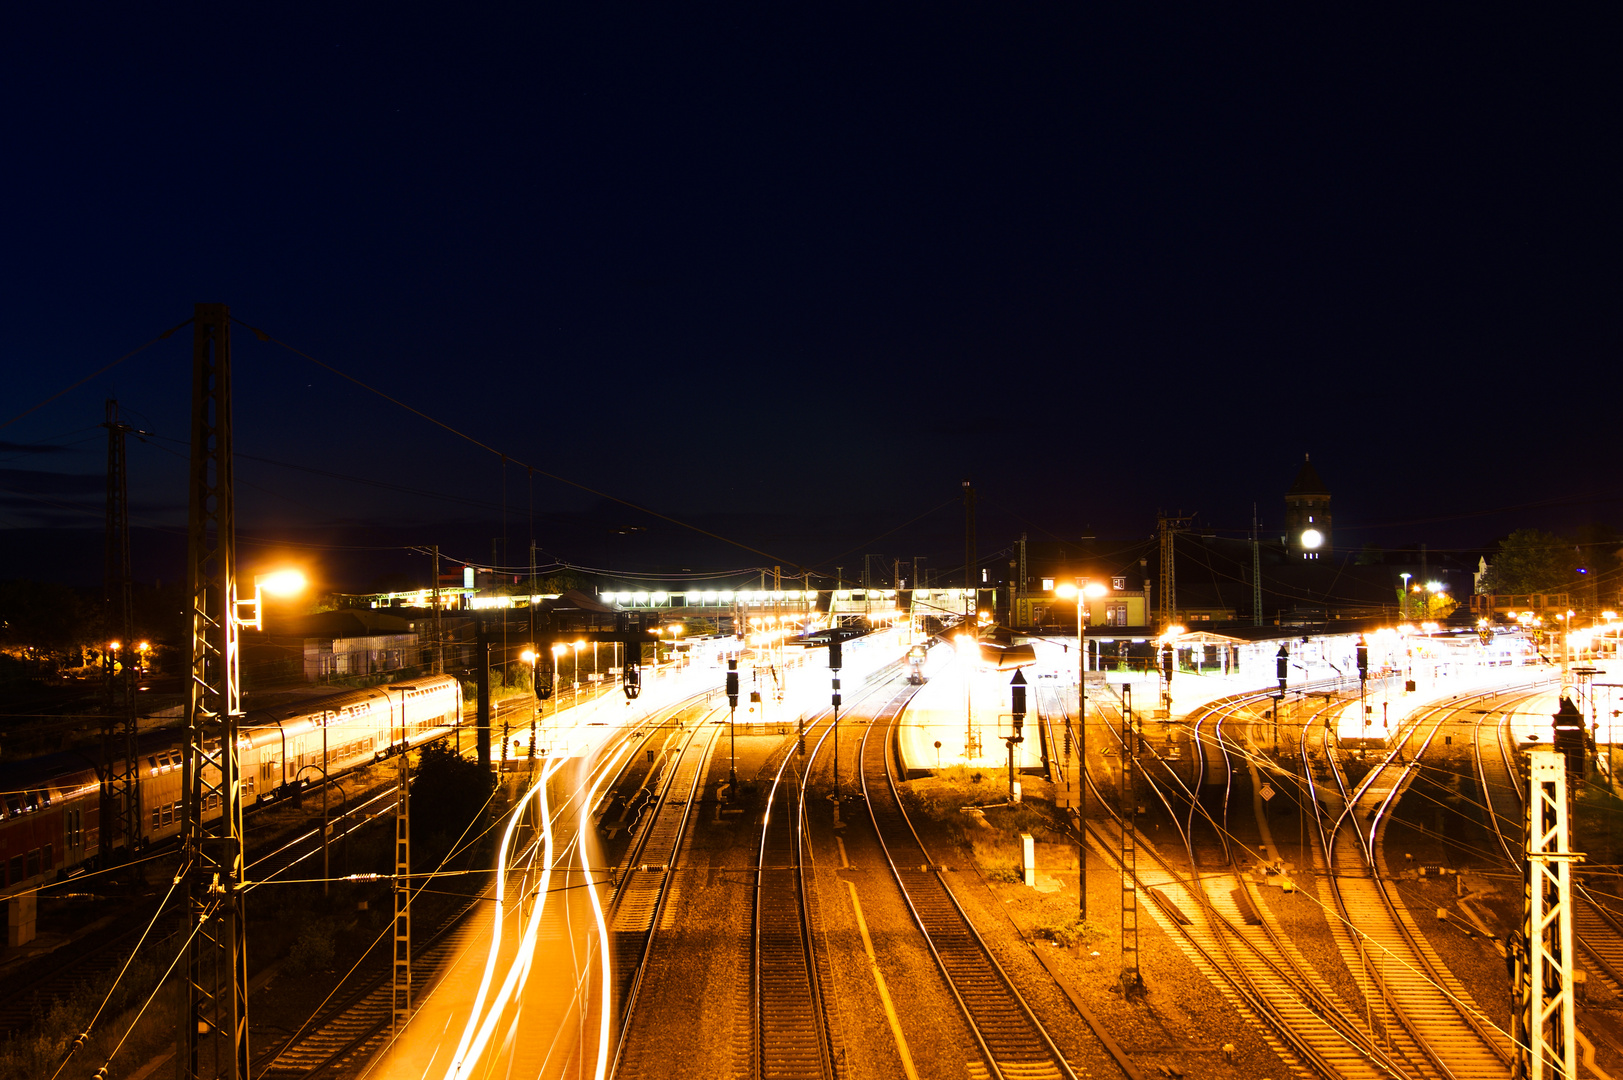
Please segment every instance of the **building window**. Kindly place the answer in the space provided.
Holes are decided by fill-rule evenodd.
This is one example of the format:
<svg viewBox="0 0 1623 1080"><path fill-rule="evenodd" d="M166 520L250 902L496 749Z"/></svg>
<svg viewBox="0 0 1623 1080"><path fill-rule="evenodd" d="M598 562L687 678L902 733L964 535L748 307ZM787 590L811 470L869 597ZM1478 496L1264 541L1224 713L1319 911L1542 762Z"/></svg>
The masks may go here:
<svg viewBox="0 0 1623 1080"><path fill-rule="evenodd" d="M1113 589L1119 591L1123 591L1127 588L1125 576L1113 576L1111 580Z"/></svg>

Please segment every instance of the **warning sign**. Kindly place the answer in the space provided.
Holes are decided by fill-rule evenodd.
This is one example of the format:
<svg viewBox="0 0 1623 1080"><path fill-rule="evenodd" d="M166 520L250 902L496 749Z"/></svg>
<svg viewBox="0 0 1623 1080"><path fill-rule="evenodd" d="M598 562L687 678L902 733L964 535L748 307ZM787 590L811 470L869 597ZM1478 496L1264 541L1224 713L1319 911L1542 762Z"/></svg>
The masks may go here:
<svg viewBox="0 0 1623 1080"><path fill-rule="evenodd" d="M1271 800L1275 793L1274 789L1269 784L1264 783L1259 791L1260 797L1265 801Z"/></svg>

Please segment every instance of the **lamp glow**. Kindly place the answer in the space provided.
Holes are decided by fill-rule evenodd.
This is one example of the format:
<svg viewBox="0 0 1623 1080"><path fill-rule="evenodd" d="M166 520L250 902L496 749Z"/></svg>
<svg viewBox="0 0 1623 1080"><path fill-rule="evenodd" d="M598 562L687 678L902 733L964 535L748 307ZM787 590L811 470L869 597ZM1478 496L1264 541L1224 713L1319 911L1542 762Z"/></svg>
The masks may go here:
<svg viewBox="0 0 1623 1080"><path fill-rule="evenodd" d="M299 570L289 569L274 572L255 578L256 585L266 593L279 596L287 596L301 592L307 585L305 576Z"/></svg>

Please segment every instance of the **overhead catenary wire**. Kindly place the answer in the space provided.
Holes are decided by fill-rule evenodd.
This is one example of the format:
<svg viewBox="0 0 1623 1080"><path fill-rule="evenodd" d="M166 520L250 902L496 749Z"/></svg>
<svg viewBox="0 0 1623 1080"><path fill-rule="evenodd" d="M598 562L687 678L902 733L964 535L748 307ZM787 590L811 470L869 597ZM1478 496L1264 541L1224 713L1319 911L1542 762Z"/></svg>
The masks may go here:
<svg viewBox="0 0 1623 1080"><path fill-rule="evenodd" d="M756 554L780 564L805 569L798 561L783 557L595 488L585 484L527 464L435 417L273 336L234 317L232 321L246 328L262 341L280 346L339 377L376 395L469 443L499 457L504 464L510 460L550 479L727 544Z"/></svg>
<svg viewBox="0 0 1623 1080"><path fill-rule="evenodd" d="M106 993L80 1034L76 1038L56 1070L52 1075L52 1080L56 1080L78 1049L86 1043L98 1020L112 998L120 982L135 960L147 938L157 924L176 889L184 879L184 875L176 874L172 879L170 886L124 963L118 974L110 983Z"/></svg>
<svg viewBox="0 0 1623 1080"><path fill-rule="evenodd" d="M86 383L109 371L155 344L172 336L175 332L192 323L193 319L189 318L165 331L150 340L31 406L0 424L0 430L4 429Z"/></svg>

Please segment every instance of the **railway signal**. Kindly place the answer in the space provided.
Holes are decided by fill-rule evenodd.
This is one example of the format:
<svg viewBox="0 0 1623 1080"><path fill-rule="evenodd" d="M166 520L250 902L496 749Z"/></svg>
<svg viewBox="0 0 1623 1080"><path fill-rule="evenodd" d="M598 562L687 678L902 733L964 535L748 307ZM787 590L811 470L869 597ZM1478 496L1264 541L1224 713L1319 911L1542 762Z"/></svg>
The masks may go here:
<svg viewBox="0 0 1623 1080"><path fill-rule="evenodd" d="M736 763L736 709L739 699L739 677L737 669L737 658L729 658L727 662L726 690L729 706L729 728L731 748L731 760L729 786L729 791L736 797L737 782Z"/></svg>
<svg viewBox="0 0 1623 1080"><path fill-rule="evenodd" d="M1563 696L1560 700L1558 710L1553 716L1553 741L1555 749L1564 754L1569 780L1581 780L1584 773L1586 742L1583 717L1571 698Z"/></svg>
<svg viewBox="0 0 1623 1080"><path fill-rule="evenodd" d="M1017 801L1017 791L1015 779L1015 747L1023 742L1023 726L1026 713L1026 696L1027 682L1021 670L1017 669L1011 681L1011 712L1012 718L1011 735L1005 739L1008 749L1010 802Z"/></svg>
<svg viewBox="0 0 1623 1080"><path fill-rule="evenodd" d="M842 657L840 640L836 637L831 639L828 644L828 665L831 672L831 699L833 712L834 764L834 795L836 822L838 822L839 804L839 757L838 734L839 709L841 704L841 692L840 670L842 666Z"/></svg>

